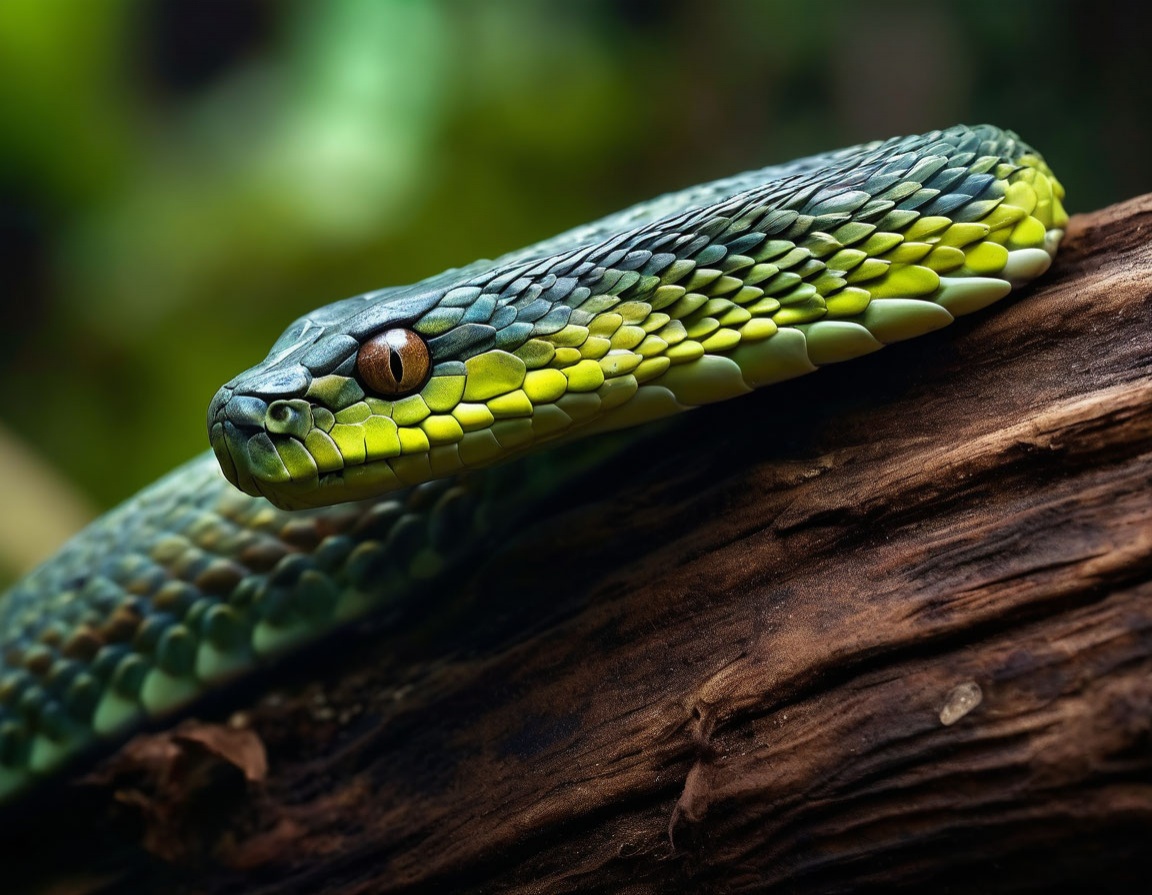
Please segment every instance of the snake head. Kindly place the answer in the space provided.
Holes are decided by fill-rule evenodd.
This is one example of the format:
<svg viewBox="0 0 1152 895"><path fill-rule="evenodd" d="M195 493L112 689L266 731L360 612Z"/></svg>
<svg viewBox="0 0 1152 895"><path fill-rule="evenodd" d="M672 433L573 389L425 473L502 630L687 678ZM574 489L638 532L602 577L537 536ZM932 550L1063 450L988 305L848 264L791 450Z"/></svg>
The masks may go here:
<svg viewBox="0 0 1152 895"><path fill-rule="evenodd" d="M225 477L241 490L289 510L368 498L502 460L544 441L554 440L582 423L601 423L604 413L636 394L637 382L629 373L644 359L631 351L613 351L607 338L591 337L587 325L606 308L624 303L617 294L594 296L573 277L559 277L557 266L594 268L571 253L548 256L540 271L540 256L522 254L446 272L411 286L376 291L338 302L296 320L275 343L265 360L221 386L207 412L210 441ZM632 346L646 335L633 327L638 335L627 334ZM595 268L594 277L604 281L604 268ZM673 402L663 412L684 409Z"/></svg>
<svg viewBox="0 0 1152 895"><path fill-rule="evenodd" d="M225 477L240 489L289 509L329 504L372 496L435 477L428 462L433 446L427 431L431 417L451 411L463 399L466 346L462 338L439 339L443 315L432 313L459 278L455 270L412 286L375 291L331 304L296 320L286 329L263 361L224 384L213 397L208 414L209 439Z"/></svg>

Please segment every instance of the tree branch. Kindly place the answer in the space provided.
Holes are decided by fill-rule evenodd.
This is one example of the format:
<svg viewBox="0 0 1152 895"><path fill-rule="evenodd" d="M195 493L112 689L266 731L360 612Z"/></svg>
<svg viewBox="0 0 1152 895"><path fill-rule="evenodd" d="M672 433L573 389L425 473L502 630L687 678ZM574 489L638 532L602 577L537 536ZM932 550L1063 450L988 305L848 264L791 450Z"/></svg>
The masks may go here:
<svg viewBox="0 0 1152 895"><path fill-rule="evenodd" d="M563 504L470 580L437 596L438 610L414 623L316 651L292 681L243 712L239 744L205 735L201 721L159 738L137 740L108 764L75 823L107 825L97 856L75 857L69 873L149 891L285 893L825 891L943 887L952 892L1034 891L1074 884L1121 891L1151 871L1152 769L1152 195L1074 220L1055 270L1025 295L940 333L690 416L686 423L637 446L612 473ZM109 791L131 806L109 812ZM23 866L42 860L30 846Z"/></svg>

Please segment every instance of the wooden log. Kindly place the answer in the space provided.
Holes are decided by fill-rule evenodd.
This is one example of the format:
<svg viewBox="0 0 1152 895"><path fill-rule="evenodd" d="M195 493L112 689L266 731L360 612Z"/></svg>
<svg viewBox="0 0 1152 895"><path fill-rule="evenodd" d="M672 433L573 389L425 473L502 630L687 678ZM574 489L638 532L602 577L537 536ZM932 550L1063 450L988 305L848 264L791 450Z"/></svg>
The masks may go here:
<svg viewBox="0 0 1152 895"><path fill-rule="evenodd" d="M275 893L884 891L1015 892L1082 886L1095 892L1136 888L1152 865L1152 459L1152 195L1073 220L1056 266L1035 288L947 330L690 416L623 455L612 472L557 501L553 514L519 537L474 576L427 598L433 609L417 621L321 647L224 726L210 717L129 744L84 785L60 794L50 843L34 824L5 863L28 879L56 878L57 890Z"/></svg>

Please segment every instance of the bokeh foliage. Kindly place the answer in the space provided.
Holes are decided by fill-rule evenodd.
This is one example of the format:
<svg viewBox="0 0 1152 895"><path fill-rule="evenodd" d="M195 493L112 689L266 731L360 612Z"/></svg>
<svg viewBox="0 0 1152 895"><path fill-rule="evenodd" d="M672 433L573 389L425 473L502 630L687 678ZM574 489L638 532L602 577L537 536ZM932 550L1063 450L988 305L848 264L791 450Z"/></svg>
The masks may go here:
<svg viewBox="0 0 1152 895"><path fill-rule="evenodd" d="M1146 71L1144 6L1117 2L826 2L471 2L467 0L5 0L0 5L0 378L0 432L57 471L92 508L107 507L206 445L202 413L217 384L258 359L289 320L318 304L505 251L660 191L838 145L968 121L1010 125L1045 152L1067 186L1072 210L1093 208L1151 188L1152 92ZM54 510L26 493L2 507L9 522ZM36 557L29 554L0 560L13 568Z"/></svg>

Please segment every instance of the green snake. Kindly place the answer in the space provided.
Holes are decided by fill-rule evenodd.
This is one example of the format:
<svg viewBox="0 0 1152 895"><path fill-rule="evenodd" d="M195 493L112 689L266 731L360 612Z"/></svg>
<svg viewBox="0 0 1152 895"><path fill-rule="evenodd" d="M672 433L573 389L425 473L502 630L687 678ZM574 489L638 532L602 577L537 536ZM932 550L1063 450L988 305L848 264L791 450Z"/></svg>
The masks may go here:
<svg viewBox="0 0 1152 895"><path fill-rule="evenodd" d="M100 743L106 743L351 620L433 594L447 569L463 567L538 514L561 483L613 457L601 438L557 452L537 449L658 419L738 395L932 331L995 302L1048 268L1067 223L1062 188L1041 156L1007 130L960 126L948 130L866 144L712 182L647 202L498 259L448 271L413 285L371 292L323 307L288 326L265 360L222 386L211 403L207 421L212 448L99 519L0 599L0 801L12 798ZM530 452L534 458L516 465L501 461Z"/></svg>

